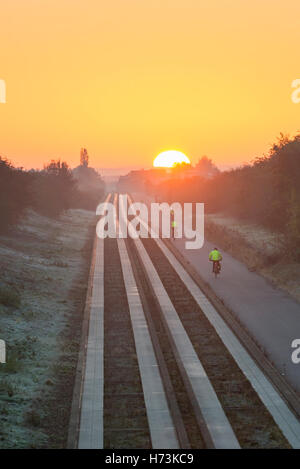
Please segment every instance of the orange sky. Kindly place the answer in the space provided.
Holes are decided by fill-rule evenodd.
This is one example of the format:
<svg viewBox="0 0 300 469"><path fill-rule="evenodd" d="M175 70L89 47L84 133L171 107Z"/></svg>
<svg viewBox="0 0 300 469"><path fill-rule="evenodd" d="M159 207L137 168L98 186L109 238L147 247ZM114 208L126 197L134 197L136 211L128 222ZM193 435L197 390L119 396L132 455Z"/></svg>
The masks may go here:
<svg viewBox="0 0 300 469"><path fill-rule="evenodd" d="M0 154L25 167L41 167L44 162L60 157L74 166L78 164L80 147L88 147L92 165L99 167L150 166L155 156L162 150L171 149L181 150L194 162L205 153L218 164L233 164L248 161L266 151L281 131L293 135L300 129L300 105L291 101L291 82L300 76L299 46L300 42L300 0L47 0L0 0L0 79L5 79L7 90L7 104L0 104Z"/></svg>

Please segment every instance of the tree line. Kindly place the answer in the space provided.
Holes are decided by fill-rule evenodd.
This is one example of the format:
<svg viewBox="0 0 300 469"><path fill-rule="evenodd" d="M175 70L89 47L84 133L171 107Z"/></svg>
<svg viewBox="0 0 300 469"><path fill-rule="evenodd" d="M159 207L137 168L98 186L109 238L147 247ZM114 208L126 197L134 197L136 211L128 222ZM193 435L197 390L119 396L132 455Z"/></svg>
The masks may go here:
<svg viewBox="0 0 300 469"><path fill-rule="evenodd" d="M104 183L102 179L95 169L88 167L88 161L86 158L83 166L82 162L74 171L69 167L67 163L59 160L53 160L48 164L44 166L43 170L31 170L27 171L22 168L16 168L7 159L0 157L0 214L1 218L0 225L2 231L17 223L27 208L31 208L42 215L50 217L58 217L62 212L71 208L82 208L90 210L94 210L104 193Z"/></svg>
<svg viewBox="0 0 300 469"><path fill-rule="evenodd" d="M288 256L300 262L300 133L292 138L281 134L276 143L272 145L268 155L256 159L251 163L235 169L216 173L212 178L195 177L188 179L175 177L152 189L161 200L188 202L205 202L205 213L214 213L221 212L250 222L259 224L284 235L285 243L284 250Z"/></svg>

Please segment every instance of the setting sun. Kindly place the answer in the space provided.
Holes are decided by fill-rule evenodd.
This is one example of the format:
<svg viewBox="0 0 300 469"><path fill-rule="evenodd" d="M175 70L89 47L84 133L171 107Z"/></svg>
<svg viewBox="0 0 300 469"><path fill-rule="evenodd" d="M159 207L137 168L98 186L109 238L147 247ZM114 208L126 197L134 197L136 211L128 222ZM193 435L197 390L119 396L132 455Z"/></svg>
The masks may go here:
<svg viewBox="0 0 300 469"><path fill-rule="evenodd" d="M183 163L190 164L190 161L187 156L183 153L179 151L171 150L167 151L165 151L161 153L154 159L153 166L156 167L163 167L170 168L176 165L177 164Z"/></svg>

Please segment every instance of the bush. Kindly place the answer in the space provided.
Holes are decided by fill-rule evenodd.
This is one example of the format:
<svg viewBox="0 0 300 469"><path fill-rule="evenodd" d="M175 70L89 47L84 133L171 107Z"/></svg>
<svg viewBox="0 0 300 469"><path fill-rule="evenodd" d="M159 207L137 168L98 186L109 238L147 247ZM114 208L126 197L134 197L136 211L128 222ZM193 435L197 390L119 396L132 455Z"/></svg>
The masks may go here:
<svg viewBox="0 0 300 469"><path fill-rule="evenodd" d="M36 173L33 183L33 208L45 216L56 217L62 212L72 207L77 194L76 183L75 179L73 177L72 172L66 163L59 160L56 161L52 160L48 165L44 166L43 171Z"/></svg>
<svg viewBox="0 0 300 469"><path fill-rule="evenodd" d="M21 301L19 293L13 289L8 287L0 286L0 303L6 306L17 308L19 308Z"/></svg>
<svg viewBox="0 0 300 469"><path fill-rule="evenodd" d="M10 397L12 397L16 392L16 388L6 379L2 379L0 382L0 393L5 393ZM2 368L1 366L0 370ZM3 413L2 411L1 413Z"/></svg>
<svg viewBox="0 0 300 469"><path fill-rule="evenodd" d="M22 369L22 364L19 359L18 354L14 353L8 353L7 356L7 360L5 364L2 364L0 370L5 373L15 374L16 373Z"/></svg>
<svg viewBox="0 0 300 469"><path fill-rule="evenodd" d="M80 208L90 210L95 210L99 202L102 198L104 194L104 189L105 185L103 180L96 170L94 168L88 167L88 161L83 160L83 164L73 169L73 174L77 182L78 187L78 191L76 197L74 201L76 208ZM82 154L86 156L86 152Z"/></svg>
<svg viewBox="0 0 300 469"><path fill-rule="evenodd" d="M41 417L38 412L37 412L34 410L29 410L25 415L25 422L29 425L34 427L38 427L40 425L41 421Z"/></svg>
<svg viewBox="0 0 300 469"><path fill-rule="evenodd" d="M25 172L21 169L14 168L8 160L0 157L0 205L1 227L2 232L7 230L12 225L18 222L25 208L29 206L31 201L30 188L31 178L30 174Z"/></svg>

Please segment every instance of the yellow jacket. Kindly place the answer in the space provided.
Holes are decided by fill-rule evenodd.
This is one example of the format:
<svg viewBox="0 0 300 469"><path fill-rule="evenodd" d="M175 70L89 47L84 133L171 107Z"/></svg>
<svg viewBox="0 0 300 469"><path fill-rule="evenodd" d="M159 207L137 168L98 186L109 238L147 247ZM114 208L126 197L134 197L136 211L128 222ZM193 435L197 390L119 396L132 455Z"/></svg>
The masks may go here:
<svg viewBox="0 0 300 469"><path fill-rule="evenodd" d="M219 251L214 249L214 250L211 251L209 255L209 260L216 261L220 261L222 260L222 256L220 252Z"/></svg>

